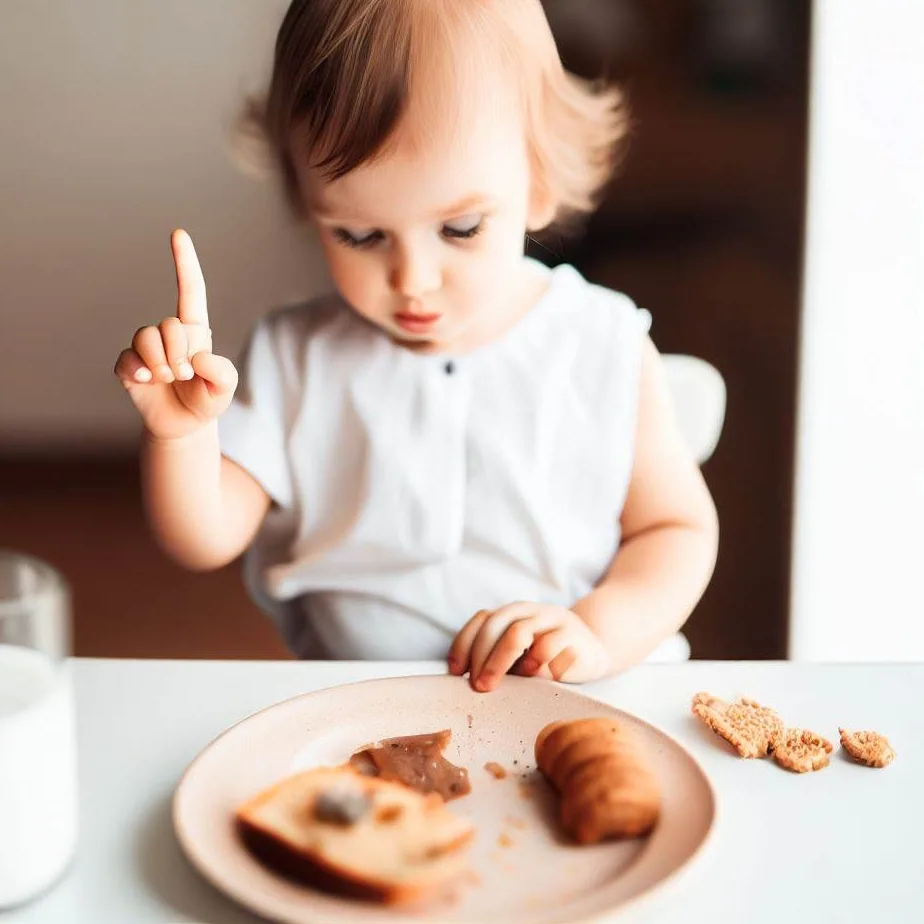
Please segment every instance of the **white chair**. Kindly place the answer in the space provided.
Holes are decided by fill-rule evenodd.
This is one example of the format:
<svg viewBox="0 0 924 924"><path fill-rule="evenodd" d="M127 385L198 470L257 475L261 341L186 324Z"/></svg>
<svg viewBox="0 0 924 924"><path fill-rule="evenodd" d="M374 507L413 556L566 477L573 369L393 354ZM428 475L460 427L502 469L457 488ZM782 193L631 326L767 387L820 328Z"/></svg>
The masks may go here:
<svg viewBox="0 0 924 924"><path fill-rule="evenodd" d="M713 453L720 437L724 422L726 407L726 387L723 378L716 368L704 360L692 356L679 354L665 354L663 359L669 385L680 425L698 463L703 464Z"/></svg>
<svg viewBox="0 0 924 924"><path fill-rule="evenodd" d="M681 428L698 463L702 464L712 455L718 442L724 423L726 407L726 386L720 373L709 363L693 356L678 354L664 354L663 359L670 389ZM647 663L670 663L688 660L691 652L689 642L681 632L666 639L647 659Z"/></svg>

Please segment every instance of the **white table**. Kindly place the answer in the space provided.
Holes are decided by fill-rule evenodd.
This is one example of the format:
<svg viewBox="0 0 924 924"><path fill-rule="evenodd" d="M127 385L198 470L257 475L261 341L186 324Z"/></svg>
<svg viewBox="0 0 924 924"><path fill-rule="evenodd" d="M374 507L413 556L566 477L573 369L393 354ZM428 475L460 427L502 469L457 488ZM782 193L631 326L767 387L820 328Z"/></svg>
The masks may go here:
<svg viewBox="0 0 924 924"><path fill-rule="evenodd" d="M620 677L585 687L586 691L660 726L695 753L713 782L720 802L717 829L705 851L675 883L617 920L642 924L657 922L750 922L922 922L924 913L924 665L850 665L691 662L674 665L645 665ZM438 664L75 660L78 700L83 835L78 860L65 880L43 898L22 909L0 915L1 924L256 924L259 920L214 891L187 864L174 838L168 813L173 789L187 763L221 730L266 705L312 689L379 676L443 672ZM701 688L724 696L749 695L777 708L785 717L836 740L837 724L875 728L889 735L899 756L891 767L878 771L853 765L835 750L830 767L816 774L790 775L767 761L741 761L689 714L689 700Z"/></svg>

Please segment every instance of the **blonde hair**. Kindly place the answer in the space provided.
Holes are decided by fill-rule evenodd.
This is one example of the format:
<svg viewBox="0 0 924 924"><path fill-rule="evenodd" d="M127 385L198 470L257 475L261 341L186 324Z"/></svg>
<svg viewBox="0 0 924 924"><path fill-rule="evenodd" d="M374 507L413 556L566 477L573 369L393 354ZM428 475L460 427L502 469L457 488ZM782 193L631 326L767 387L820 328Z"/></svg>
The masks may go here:
<svg viewBox="0 0 924 924"><path fill-rule="evenodd" d="M298 213L303 211L293 156L293 139L302 136L311 162L330 181L385 153L405 112L423 98L446 107L445 80L458 82L466 71L492 57L514 81L523 110L534 185L550 205L549 218L559 224L592 211L612 174L626 134L627 119L621 93L612 86L595 86L565 71L539 0L292 0L277 36L272 75L266 97L248 102L239 128L244 140L257 141L280 170L288 200Z"/></svg>

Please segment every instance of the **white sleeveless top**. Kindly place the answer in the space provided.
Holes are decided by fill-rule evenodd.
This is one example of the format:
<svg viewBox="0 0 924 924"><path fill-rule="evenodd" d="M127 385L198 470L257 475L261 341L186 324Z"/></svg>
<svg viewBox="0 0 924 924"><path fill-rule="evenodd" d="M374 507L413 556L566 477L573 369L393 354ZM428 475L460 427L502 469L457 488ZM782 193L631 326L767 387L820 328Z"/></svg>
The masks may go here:
<svg viewBox="0 0 924 924"><path fill-rule="evenodd" d="M589 592L610 565L620 541L619 520L631 472L641 352L651 318L626 297L587 282L572 266L548 271L549 287L534 308L503 338L461 357L421 355L402 348L350 310L336 295L271 314L255 328L240 369L242 384L219 425L222 453L252 473L275 502L245 562L248 586L257 601L275 618L287 642L298 657L353 659L443 659L455 634L476 611L522 600L570 605Z"/></svg>

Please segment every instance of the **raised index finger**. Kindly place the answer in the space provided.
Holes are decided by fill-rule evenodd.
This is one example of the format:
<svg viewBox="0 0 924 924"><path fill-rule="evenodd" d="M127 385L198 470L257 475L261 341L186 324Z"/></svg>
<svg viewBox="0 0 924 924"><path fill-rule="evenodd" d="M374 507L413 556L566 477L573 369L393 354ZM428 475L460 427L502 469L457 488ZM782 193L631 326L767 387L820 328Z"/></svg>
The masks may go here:
<svg viewBox="0 0 924 924"><path fill-rule="evenodd" d="M188 233L181 229L176 229L171 236L171 247L175 263L178 293L177 316L182 323L197 325L208 328L209 324L206 296L205 282L193 243Z"/></svg>

